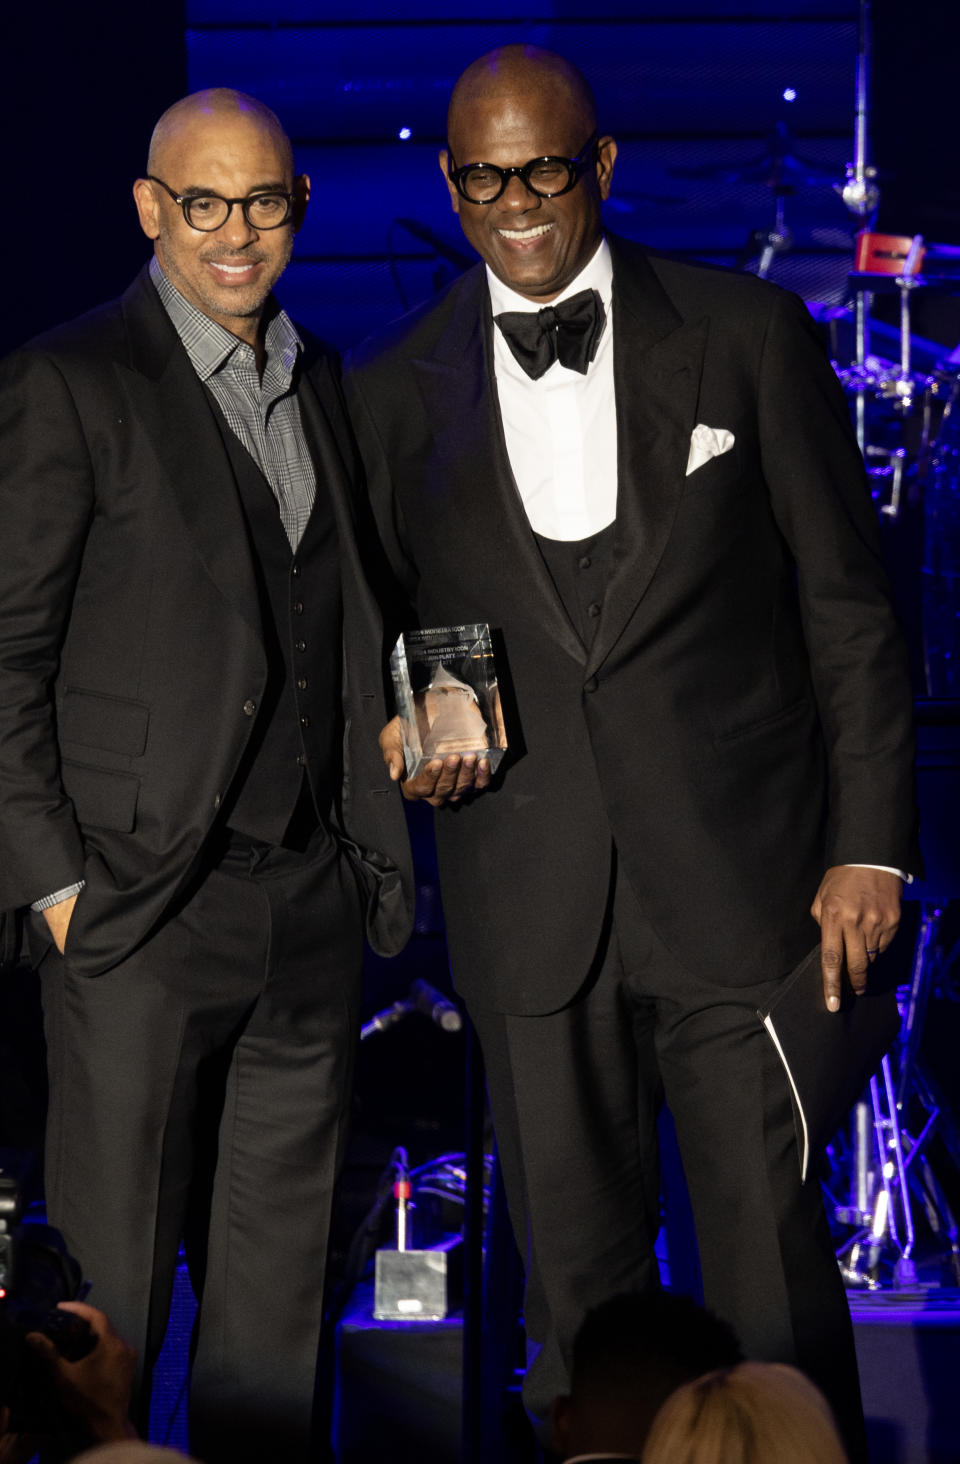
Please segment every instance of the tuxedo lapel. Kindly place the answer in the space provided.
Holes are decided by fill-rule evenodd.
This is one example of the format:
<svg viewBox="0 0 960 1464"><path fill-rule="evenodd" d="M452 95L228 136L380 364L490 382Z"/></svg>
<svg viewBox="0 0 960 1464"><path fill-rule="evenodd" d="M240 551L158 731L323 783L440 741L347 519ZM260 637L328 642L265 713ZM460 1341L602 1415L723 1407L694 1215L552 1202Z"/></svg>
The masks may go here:
<svg viewBox="0 0 960 1464"><path fill-rule="evenodd" d="M576 661L585 662L585 650L557 594L529 524L509 463L492 366L492 318L483 268L466 277L445 330L428 358L411 361L432 426L435 449L427 480L428 493L449 512L457 527L456 541L467 565L472 548L491 556L492 572L502 579L508 595L531 604L542 625Z"/></svg>
<svg viewBox="0 0 960 1464"><path fill-rule="evenodd" d="M145 270L124 297L123 307L130 348L129 394L138 422L147 434L206 569L226 599L262 640L262 627L256 583L237 486L212 407Z"/></svg>
<svg viewBox="0 0 960 1464"><path fill-rule="evenodd" d="M708 322L684 323L665 294L646 259L611 240L614 263L614 368L618 430L618 502L613 571L604 602L604 611L589 661L588 674L593 674L611 653L648 587L666 547L683 490L691 432L694 426Z"/></svg>

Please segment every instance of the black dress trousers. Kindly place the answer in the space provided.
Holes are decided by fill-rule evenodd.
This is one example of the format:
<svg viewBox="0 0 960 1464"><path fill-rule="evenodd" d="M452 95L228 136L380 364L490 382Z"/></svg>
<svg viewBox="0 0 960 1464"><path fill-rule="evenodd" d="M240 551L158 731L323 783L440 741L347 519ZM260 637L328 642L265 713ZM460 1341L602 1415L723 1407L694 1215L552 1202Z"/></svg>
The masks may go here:
<svg viewBox="0 0 960 1464"><path fill-rule="evenodd" d="M181 1236L186 1236L191 1277L199 1302L190 1396L191 1448L209 1464L269 1458L307 1460L332 1190L343 1146L359 1014L362 944L361 896L351 863L327 832L318 829L304 853L262 845L233 848L199 879L180 907L149 940L118 966L91 980L71 973L69 935L64 960L52 949L40 967L52 1081L46 1166L48 1211L93 1284L90 1298L139 1351L143 1399L163 1339Z"/></svg>
<svg viewBox="0 0 960 1464"><path fill-rule="evenodd" d="M659 1284L653 1246L661 1222L656 1116L665 1100L673 1117L696 1225L705 1304L733 1325L748 1357L796 1364L824 1389L843 1428L852 1459L863 1458L863 1422L851 1321L816 1179L802 1185L787 1081L757 1011L778 982L729 988L697 979L663 946L621 873L616 876L603 948L575 1001L550 1015L521 1016L471 1009L484 1052L494 1122L513 1227L528 1270L524 1309L529 1352L524 1401L535 1419L547 1418L552 1397L568 1389L572 1340L586 1312L610 1296Z"/></svg>

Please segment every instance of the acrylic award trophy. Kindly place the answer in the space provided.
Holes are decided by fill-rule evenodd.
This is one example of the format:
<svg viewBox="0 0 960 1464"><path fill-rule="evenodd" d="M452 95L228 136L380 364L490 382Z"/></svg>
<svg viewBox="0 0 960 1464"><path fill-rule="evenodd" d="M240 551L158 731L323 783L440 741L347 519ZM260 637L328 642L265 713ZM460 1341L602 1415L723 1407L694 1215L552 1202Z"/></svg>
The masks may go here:
<svg viewBox="0 0 960 1464"><path fill-rule="evenodd" d="M448 756L474 754L489 760L491 771L495 771L507 747L489 627L485 622L414 631L399 636L390 661L397 713L403 721L406 777L414 777L432 760Z"/></svg>

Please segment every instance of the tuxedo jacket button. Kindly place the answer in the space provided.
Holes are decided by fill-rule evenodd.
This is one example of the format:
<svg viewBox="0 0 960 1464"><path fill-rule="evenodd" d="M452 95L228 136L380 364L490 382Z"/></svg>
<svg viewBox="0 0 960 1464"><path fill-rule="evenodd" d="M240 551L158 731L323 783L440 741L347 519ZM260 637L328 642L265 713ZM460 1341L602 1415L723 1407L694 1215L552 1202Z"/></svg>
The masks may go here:
<svg viewBox="0 0 960 1464"><path fill-rule="evenodd" d="M221 794L217 793L214 798L213 803L214 811L218 811L221 805L222 799Z"/></svg>
<svg viewBox="0 0 960 1464"><path fill-rule="evenodd" d="M597 676L592 676L584 683L584 690L588 693L594 693L598 688L599 683Z"/></svg>
<svg viewBox="0 0 960 1464"><path fill-rule="evenodd" d="M242 710L246 716L251 717L256 713L257 705L253 699L247 699L243 704Z"/></svg>

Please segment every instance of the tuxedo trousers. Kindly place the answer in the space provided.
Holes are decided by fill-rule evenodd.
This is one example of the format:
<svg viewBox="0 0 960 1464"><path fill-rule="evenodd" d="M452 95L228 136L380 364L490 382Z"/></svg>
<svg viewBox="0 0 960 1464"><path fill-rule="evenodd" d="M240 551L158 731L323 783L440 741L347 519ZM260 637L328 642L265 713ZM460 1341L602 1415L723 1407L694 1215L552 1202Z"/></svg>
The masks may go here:
<svg viewBox="0 0 960 1464"><path fill-rule="evenodd" d="M137 1423L145 1425L151 1372L164 1337L181 1237L199 1305L193 1343L189 1409L191 1449L208 1464L269 1458L308 1459L327 1241L334 1181L343 1147L359 1015L363 934L360 890L351 865L330 836L318 830L304 853L237 842L202 877L157 932L122 963L96 978L77 978L66 960L51 950L40 965L51 1085L46 1167L48 1213L93 1284L90 1298L137 1349L142 1367Z"/></svg>
<svg viewBox="0 0 960 1464"><path fill-rule="evenodd" d="M659 1285L654 1246L661 1221L657 1121L664 1100L672 1115L692 1206L706 1305L734 1327L747 1357L799 1365L827 1392L854 1460L864 1458L863 1419L852 1327L816 1177L802 1184L788 1085L779 1060L756 1012L777 987L777 979L750 986L705 983L684 968L652 929L622 873L614 875L604 934L593 969L573 1002L552 1014L520 1016L470 1008L484 1056L491 1107L511 1219L526 1271L524 1314L529 1359L523 1398L535 1421L548 1418L552 1397L568 1390L572 1341L587 1311L612 1295Z"/></svg>

